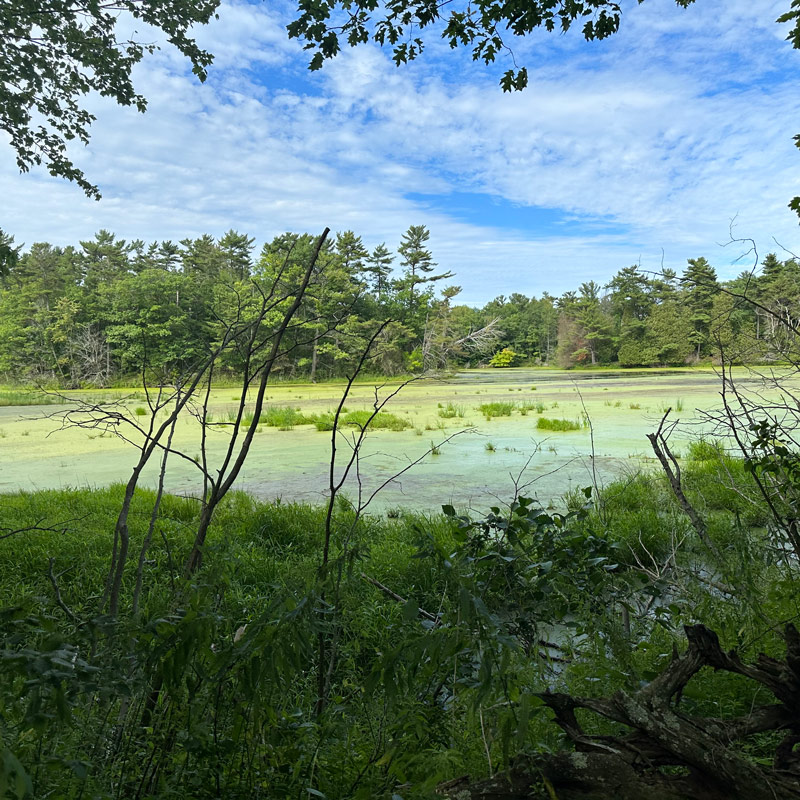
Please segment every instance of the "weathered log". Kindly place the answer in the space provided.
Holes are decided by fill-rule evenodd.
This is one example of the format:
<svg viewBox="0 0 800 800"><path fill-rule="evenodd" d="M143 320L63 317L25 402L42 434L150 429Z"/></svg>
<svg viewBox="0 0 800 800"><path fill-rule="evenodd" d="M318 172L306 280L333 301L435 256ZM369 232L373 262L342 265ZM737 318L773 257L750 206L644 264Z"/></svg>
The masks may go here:
<svg viewBox="0 0 800 800"><path fill-rule="evenodd" d="M785 629L787 652L784 662L760 655L754 664L744 664L734 651L725 654L715 633L702 625L685 627L689 645L685 655L675 656L669 666L648 685L633 693L618 692L610 698L579 698L551 692L537 694L554 713L554 718L575 746L575 752L519 756L507 770L489 779L440 787L440 793L455 800L526 800L542 796L543 788L561 800L794 800L800 800L800 758L794 747L800 743L800 636L792 624ZM680 694L690 679L703 667L740 674L766 687L780 702L756 707L745 716L727 719L698 717L683 713L679 706ZM745 759L734 743L755 733L784 730L787 735L776 749L771 769ZM599 736L587 734L577 720L576 709L585 709L631 729L626 736Z"/></svg>

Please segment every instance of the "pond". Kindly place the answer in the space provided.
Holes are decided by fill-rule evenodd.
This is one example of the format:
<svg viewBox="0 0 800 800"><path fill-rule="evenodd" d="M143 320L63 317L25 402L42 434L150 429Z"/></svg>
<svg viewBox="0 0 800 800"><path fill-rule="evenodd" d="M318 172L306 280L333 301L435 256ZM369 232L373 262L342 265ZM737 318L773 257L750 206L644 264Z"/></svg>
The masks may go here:
<svg viewBox="0 0 800 800"><path fill-rule="evenodd" d="M369 508L383 511L396 507L436 511L444 503L481 512L489 505L507 502L519 485L546 505L566 492L596 483L600 485L655 464L645 435L654 430L668 405L681 421L671 440L678 453L705 430L697 410L719 406L720 379L712 370L602 371L580 372L540 369L468 370L443 380L424 380L407 385L386 408L409 422L405 431L380 430L369 433L359 459L360 482L354 474L346 486L349 497L366 496L388 481ZM0 408L0 492L70 486L96 486L127 480L137 455L130 445L111 434L79 429L58 430L58 406ZM319 502L326 498L332 434L304 424L286 432L262 426L236 486L260 497ZM269 405L290 405L308 415L333 410L343 387L335 384L276 384L268 389ZM168 466L166 485L169 492L195 494L201 489L201 479L190 463L173 457ZM178 424L174 445L192 457L199 452L199 424L187 413ZM211 411L219 421L235 406L235 388L218 388L211 393ZM221 457L230 434L230 426L216 425L209 437L210 463ZM349 410L369 409L375 397L375 386L360 384L346 403ZM560 432L536 428L539 417L570 420L582 425L576 430ZM512 414L487 420L478 408L484 403L514 403ZM144 403L132 396L124 402L131 415ZM157 476L155 464L145 474L144 483L154 486ZM440 415L449 402L461 416L446 418ZM339 441L340 460L350 455L346 437ZM451 437L435 455L423 456L431 446ZM392 481L392 477L421 457L421 462ZM756 380L742 371L740 381ZM592 427L583 426L584 409ZM397 387L382 388L381 395Z"/></svg>

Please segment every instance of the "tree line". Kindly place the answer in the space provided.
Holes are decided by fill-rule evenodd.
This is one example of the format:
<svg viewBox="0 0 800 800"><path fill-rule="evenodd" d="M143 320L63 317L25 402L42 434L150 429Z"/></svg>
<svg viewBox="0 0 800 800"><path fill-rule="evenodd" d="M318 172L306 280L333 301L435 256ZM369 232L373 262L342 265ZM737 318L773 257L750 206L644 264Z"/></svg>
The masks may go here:
<svg viewBox="0 0 800 800"><path fill-rule="evenodd" d="M461 288L449 282L454 273L439 269L429 247L430 232L425 225L411 225L393 252L383 243L370 251L353 231L345 231L326 242L278 373L315 380L342 376L352 369L377 326L385 323L375 369L386 376L445 366L549 364L565 367L604 364L627 366L678 365L727 356L739 361L766 361L779 359L800 312L800 263L768 254L758 274L748 272L723 283L705 258L690 259L681 276L669 269L650 275L637 266L622 267L604 286L592 280L557 297L545 292L539 298L518 293L497 297L479 309L454 302ZM65 247L36 242L26 250L0 231L0 375L11 381L54 381L64 386L105 385L148 370L167 380L207 354L223 328L281 270L298 271L309 260L316 239L312 235L288 233L277 236L256 253L255 239L232 229L217 240L209 234L180 241L126 241L103 229L93 239ZM241 371L232 353L219 368L233 375ZM476 347L474 333L489 330Z"/></svg>

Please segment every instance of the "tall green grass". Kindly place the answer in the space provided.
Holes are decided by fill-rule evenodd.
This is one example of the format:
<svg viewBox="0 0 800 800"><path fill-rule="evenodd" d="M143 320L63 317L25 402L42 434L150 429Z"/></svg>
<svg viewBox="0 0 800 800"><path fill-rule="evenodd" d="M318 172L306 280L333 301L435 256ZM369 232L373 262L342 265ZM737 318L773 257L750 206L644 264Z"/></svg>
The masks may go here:
<svg viewBox="0 0 800 800"><path fill-rule="evenodd" d="M33 390L2 389L0 392L0 407L21 406L55 405L64 403L63 399L54 395Z"/></svg>
<svg viewBox="0 0 800 800"><path fill-rule="evenodd" d="M517 405L513 402L493 401L495 402L484 403L479 406L480 413L488 420L495 417L511 416L512 412Z"/></svg>
<svg viewBox="0 0 800 800"><path fill-rule="evenodd" d="M449 402L444 406L439 408L437 412L438 416L446 419L455 418L463 418L465 415L465 407L460 404L454 404L453 402Z"/></svg>
<svg viewBox="0 0 800 800"><path fill-rule="evenodd" d="M373 412L365 410L351 411L340 415L339 422L340 431L348 426L362 429L369 423L369 429L380 430L402 431L411 426L411 422L403 418L388 412L380 412L369 422ZM318 431L333 431L334 417L333 412L315 416L314 423Z"/></svg>
<svg viewBox="0 0 800 800"><path fill-rule="evenodd" d="M537 420L537 429L554 431L559 432L574 431L579 430L584 426L580 423L572 420L553 418L539 417Z"/></svg>

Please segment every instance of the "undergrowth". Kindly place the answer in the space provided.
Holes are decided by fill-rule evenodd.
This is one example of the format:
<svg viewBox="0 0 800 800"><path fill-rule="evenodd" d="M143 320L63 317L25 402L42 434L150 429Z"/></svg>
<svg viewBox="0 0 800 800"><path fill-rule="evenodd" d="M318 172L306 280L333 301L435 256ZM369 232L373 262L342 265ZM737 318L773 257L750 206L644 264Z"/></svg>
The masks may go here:
<svg viewBox="0 0 800 800"><path fill-rule="evenodd" d="M662 476L636 473L597 492L576 490L567 495L562 512L548 512L526 498L477 516L446 506L442 515L402 512L358 518L345 500L333 507L330 568L319 569L327 509L294 503L263 503L244 493L232 493L220 507L208 536L203 569L187 580L183 569L200 512L197 500L166 495L161 503L156 537L144 565L144 588L138 617L126 605L115 622L103 615L101 599L122 487L21 493L0 497L0 613L0 692L4 777L14 797L276 798L285 797L434 799L436 783L465 774L486 774L501 769L516 752L553 751L562 738L534 694L549 688L585 696L635 690L658 674L682 640L682 625L703 621L746 657L759 650L778 655L778 638L763 621L788 618L797 611L794 586L764 548L767 518L744 467L713 442L692 444L681 464L690 499L708 521L708 532L725 561L713 565ZM755 699L751 687L706 670L696 678L681 702L708 717L746 715ZM327 710L315 712L319 640L335 634L338 647ZM130 520L132 552L137 552L147 530L154 494L140 490L134 499ZM539 654L539 639L556 642L558 661ZM736 586L736 593L722 595L709 583L721 583ZM125 579L128 597L136 572L132 562ZM756 761L763 753L755 741L746 754ZM597 720L590 733L616 732ZM353 425L363 424L363 412L347 412Z"/></svg>

